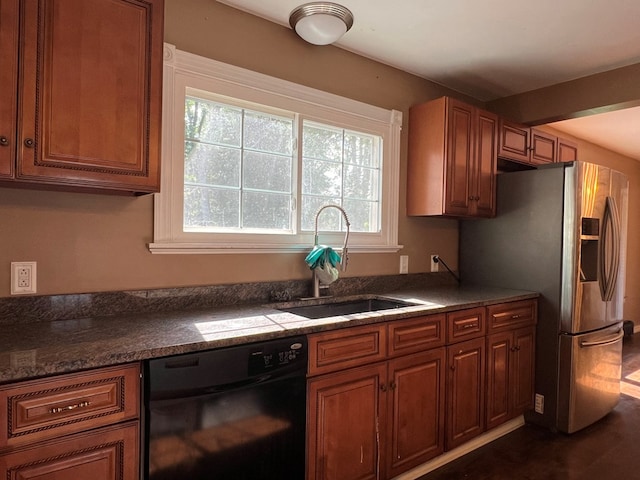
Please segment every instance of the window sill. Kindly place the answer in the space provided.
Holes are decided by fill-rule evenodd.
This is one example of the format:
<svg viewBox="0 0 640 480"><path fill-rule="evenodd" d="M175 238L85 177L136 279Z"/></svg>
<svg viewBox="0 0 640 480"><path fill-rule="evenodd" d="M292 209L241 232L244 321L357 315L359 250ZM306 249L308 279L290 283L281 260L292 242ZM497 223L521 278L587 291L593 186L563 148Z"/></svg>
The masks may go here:
<svg viewBox="0 0 640 480"><path fill-rule="evenodd" d="M271 245L249 244L207 244L185 243L149 243L148 247L151 253L156 254L251 254L274 253L295 253L295 254L307 252L312 248L312 245ZM367 246L348 245L349 253L394 253L403 248L403 245ZM341 245L337 249L341 249Z"/></svg>

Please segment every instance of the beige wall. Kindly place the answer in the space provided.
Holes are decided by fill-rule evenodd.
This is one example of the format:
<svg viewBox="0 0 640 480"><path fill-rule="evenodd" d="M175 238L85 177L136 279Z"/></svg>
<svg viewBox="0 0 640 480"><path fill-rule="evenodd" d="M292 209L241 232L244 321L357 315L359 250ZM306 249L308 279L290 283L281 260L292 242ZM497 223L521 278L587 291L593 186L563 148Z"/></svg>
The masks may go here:
<svg viewBox="0 0 640 480"><path fill-rule="evenodd" d="M137 198L10 189L0 187L0 297L9 296L9 262L14 261L38 261L38 294L73 293L310 278L301 254L261 255L153 255L146 249L153 236L153 201L151 195ZM455 220L432 218L407 218L405 214L406 155L408 109L411 105L447 94L457 95L438 85L334 47L316 47L304 43L289 29L243 13L212 0L166 0L165 40L180 49L386 108L400 110L404 113L401 157L399 243L405 246L398 254L351 254L348 276L397 274L400 253L410 255L410 272L428 271L430 253L439 253L451 267L457 268L458 224ZM640 172L634 162L599 150L592 146L581 152L582 159L607 160L629 173L636 186L640 184ZM630 290L636 290L640 282L637 274L629 277ZM632 192L636 212L640 207L640 200L635 187ZM637 268L639 259L631 254L630 260Z"/></svg>

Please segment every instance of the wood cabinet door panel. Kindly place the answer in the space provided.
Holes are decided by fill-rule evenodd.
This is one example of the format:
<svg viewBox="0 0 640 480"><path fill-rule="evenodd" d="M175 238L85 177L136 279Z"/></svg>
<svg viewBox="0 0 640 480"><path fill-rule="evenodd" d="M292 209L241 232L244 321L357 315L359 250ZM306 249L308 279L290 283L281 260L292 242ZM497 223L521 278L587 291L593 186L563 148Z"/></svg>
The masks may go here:
<svg viewBox="0 0 640 480"><path fill-rule="evenodd" d="M103 480L137 480L139 476L139 427L137 422L99 429L85 434L80 434L26 448L16 450L0 456L0 477L15 480L76 480L80 479Z"/></svg>
<svg viewBox="0 0 640 480"><path fill-rule="evenodd" d="M473 179L472 184L475 185L471 194L475 195L473 204L472 214L476 216L481 216L490 217L495 216L496 205L495 201L496 181L497 147L498 118L496 114L480 110L478 112L476 125L475 160L475 165L472 170L473 174Z"/></svg>
<svg viewBox="0 0 640 480"><path fill-rule="evenodd" d="M504 422L510 418L512 411L510 404L510 390L512 377L511 373L512 341L512 336L511 332L504 332L496 334L490 335L487 340L487 411L486 426L488 430Z"/></svg>
<svg viewBox="0 0 640 480"><path fill-rule="evenodd" d="M445 190L447 198L445 205L445 213L452 215L467 215L470 199L469 187L472 164L472 157L474 153L474 131L473 127L474 117L472 107L452 99L448 99L447 146L447 169Z"/></svg>
<svg viewBox="0 0 640 480"><path fill-rule="evenodd" d="M93 0L24 0L22 53L20 131L21 146L16 176L20 179L73 186L92 186L143 192L157 191L159 179L159 144L162 68L162 0L113 1Z"/></svg>
<svg viewBox="0 0 640 480"><path fill-rule="evenodd" d="M38 380L21 382L0 387L0 418L5 418L4 427L0 431L0 447L32 443L38 441L138 417L140 397L140 371L138 363L125 366L106 368L93 371L70 374Z"/></svg>
<svg viewBox="0 0 640 480"><path fill-rule="evenodd" d="M499 130L499 145L498 156L512 160L518 161L524 163L529 163L530 129L526 126L517 124L501 119Z"/></svg>
<svg viewBox="0 0 640 480"><path fill-rule="evenodd" d="M14 171L16 144L17 75L18 61L18 15L19 9L17 0L1 0L0 5L0 178L13 178Z"/></svg>
<svg viewBox="0 0 640 480"><path fill-rule="evenodd" d="M378 438L384 438L386 395L382 390L386 385L386 364L383 363L328 375L310 380L308 388L309 411L308 426L308 480L357 479L378 479L378 467L384 468L383 460L379 455Z"/></svg>
<svg viewBox="0 0 640 480"><path fill-rule="evenodd" d="M314 375L336 371L347 368L363 365L384 359L386 355L386 325L368 325L361 327L357 327L310 335L309 340L309 375Z"/></svg>
<svg viewBox="0 0 640 480"><path fill-rule="evenodd" d="M531 145L530 160L532 164L542 165L556 162L557 137L535 129L531 129Z"/></svg>
<svg viewBox="0 0 640 480"><path fill-rule="evenodd" d="M446 319L446 314L440 314L395 321L389 324L389 356L396 356L402 354L409 354L444 345L445 339L445 332L444 328Z"/></svg>
<svg viewBox="0 0 640 480"><path fill-rule="evenodd" d="M513 377L511 381L512 386L513 406L513 414L518 415L532 408L533 407L535 384L535 328L531 327L513 331L514 358L512 362L513 366L512 371Z"/></svg>
<svg viewBox="0 0 640 480"><path fill-rule="evenodd" d="M485 338L477 338L447 347L447 363L448 367L447 380L447 423L446 448L450 449L461 444L478 435L484 431L485 365Z"/></svg>
<svg viewBox="0 0 640 480"><path fill-rule="evenodd" d="M438 455L444 451L445 389L445 370L446 356L444 346L421 353L398 358L389 362L390 393L393 399L388 402L390 412L387 418L392 423L387 451L388 465L386 478L391 478Z"/></svg>
<svg viewBox="0 0 640 480"><path fill-rule="evenodd" d="M578 160L578 148L576 143L562 138L558 138L557 147L557 162L570 162Z"/></svg>
<svg viewBox="0 0 640 480"><path fill-rule="evenodd" d="M528 325L534 325L537 321L537 300L524 300L522 301L511 302L487 306L488 318L488 331L492 332L516 328Z"/></svg>
<svg viewBox="0 0 640 480"><path fill-rule="evenodd" d="M477 307L458 311L447 314L447 342L452 343L463 340L480 337L485 335L485 307Z"/></svg>

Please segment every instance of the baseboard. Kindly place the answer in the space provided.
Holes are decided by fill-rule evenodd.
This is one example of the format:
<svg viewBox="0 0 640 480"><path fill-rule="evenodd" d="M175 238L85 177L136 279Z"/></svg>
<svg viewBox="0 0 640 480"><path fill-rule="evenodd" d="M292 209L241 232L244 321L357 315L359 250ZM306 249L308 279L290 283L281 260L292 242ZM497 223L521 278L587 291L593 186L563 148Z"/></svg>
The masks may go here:
<svg viewBox="0 0 640 480"><path fill-rule="evenodd" d="M515 430L524 425L524 417L521 415L481 435L450 451L446 452L439 456L417 467L394 478L393 480L415 480L424 475L450 462Z"/></svg>

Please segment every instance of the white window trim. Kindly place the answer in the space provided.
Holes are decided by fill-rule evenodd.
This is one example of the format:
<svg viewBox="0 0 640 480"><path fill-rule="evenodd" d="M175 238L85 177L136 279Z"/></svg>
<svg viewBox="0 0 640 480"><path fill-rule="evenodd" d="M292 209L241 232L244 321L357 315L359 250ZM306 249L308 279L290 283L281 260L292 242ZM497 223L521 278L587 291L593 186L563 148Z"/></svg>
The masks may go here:
<svg viewBox="0 0 640 480"><path fill-rule="evenodd" d="M162 165L161 192L154 194L154 242L149 244L149 250L153 253L165 254L240 253L295 253L308 251L313 241L296 244L277 241L278 236L254 235L255 241L248 242L228 241L213 241L194 242L184 239L188 236L194 237L197 233L182 233L182 206L172 200L172 192L183 187L183 163L171 161L172 156L183 155L184 126L181 130L176 126L175 115L184 109L183 97L175 94L188 82L190 86L204 85L203 91L214 81L216 86L216 93L232 97L241 89L243 100L264 103L264 94L278 98L277 108L289 109L314 117L320 111L325 119L347 114L357 119L385 129L383 149L384 153L381 219L382 230L380 234L352 232L350 236L349 249L350 253L395 253L403 247L398 243L399 187L400 159L400 136L403 112L385 109L276 78L178 50L173 45L164 44ZM322 232L323 242L340 244L344 236L343 232Z"/></svg>

